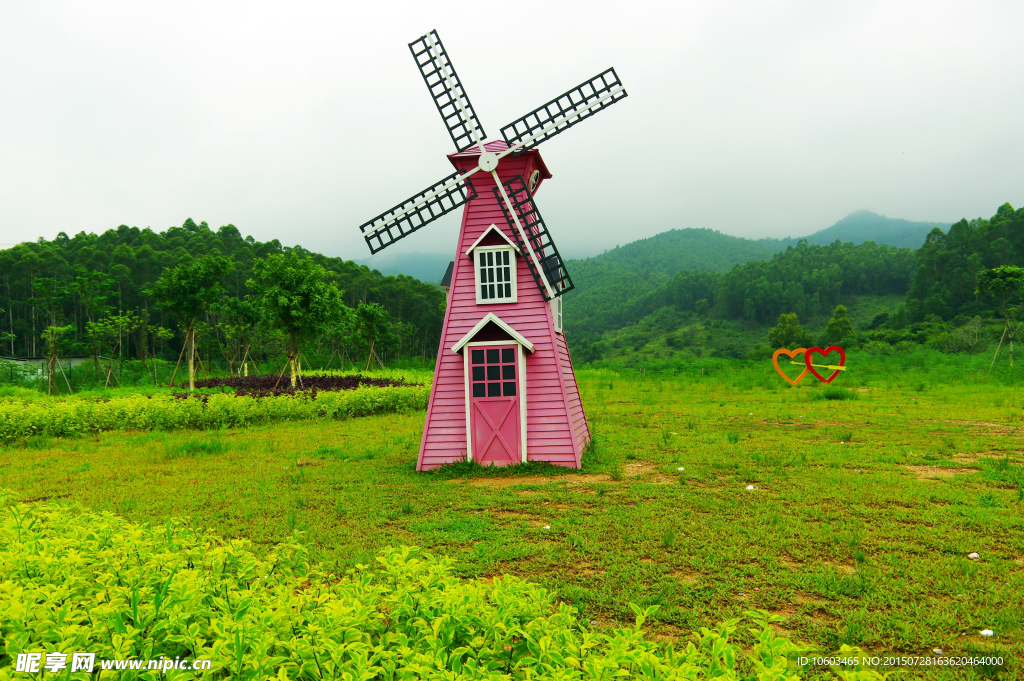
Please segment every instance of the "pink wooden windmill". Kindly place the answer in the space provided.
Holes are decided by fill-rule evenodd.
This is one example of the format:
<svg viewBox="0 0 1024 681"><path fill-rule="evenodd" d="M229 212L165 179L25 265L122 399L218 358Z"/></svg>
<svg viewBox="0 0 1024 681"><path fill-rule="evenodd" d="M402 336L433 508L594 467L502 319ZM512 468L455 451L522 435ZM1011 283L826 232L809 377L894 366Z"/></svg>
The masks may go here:
<svg viewBox="0 0 1024 681"><path fill-rule="evenodd" d="M448 156L456 172L359 227L373 254L459 207L465 205L449 294L417 468L424 470L467 459L497 466L536 460L577 468L590 436L562 326L561 295L574 287L533 198L543 180L551 177L536 146L627 95L613 69L609 69L500 129L503 139L489 142L435 30L408 45L458 151Z"/></svg>

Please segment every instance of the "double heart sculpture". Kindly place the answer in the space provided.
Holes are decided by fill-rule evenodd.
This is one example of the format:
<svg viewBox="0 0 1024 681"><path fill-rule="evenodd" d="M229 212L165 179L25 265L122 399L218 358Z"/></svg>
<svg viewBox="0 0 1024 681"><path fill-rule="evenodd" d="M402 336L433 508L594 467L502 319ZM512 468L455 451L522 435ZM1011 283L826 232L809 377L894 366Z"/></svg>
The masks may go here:
<svg viewBox="0 0 1024 681"><path fill-rule="evenodd" d="M783 348L775 351L772 360L776 370L786 381L795 386L810 372L820 380L829 384L841 371L845 370L845 352L840 346L830 346L826 348L814 347L791 350ZM795 379L790 378L780 367L778 361L779 355L786 355L793 360L800 353L804 354L804 361L805 367L802 373ZM812 356L816 353L822 355L823 358L834 351L838 352L840 357L839 365L819 365L813 364ZM825 378L817 372L815 368L825 368L834 370L830 377ZM792 361L793 365L799 362Z"/></svg>

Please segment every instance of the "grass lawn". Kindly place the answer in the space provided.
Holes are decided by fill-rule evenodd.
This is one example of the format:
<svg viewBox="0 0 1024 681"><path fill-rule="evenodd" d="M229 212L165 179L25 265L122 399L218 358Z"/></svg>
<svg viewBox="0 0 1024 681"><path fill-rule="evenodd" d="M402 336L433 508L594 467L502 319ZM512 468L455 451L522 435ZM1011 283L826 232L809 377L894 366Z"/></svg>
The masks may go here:
<svg viewBox="0 0 1024 681"><path fill-rule="evenodd" d="M455 557L466 576L519 575L549 586L599 624L632 622L630 604L662 606L651 626L658 636L683 639L689 632L754 607L784 615L786 634L818 644L826 653L847 642L879 654L991 654L994 650L1012 660L1009 679L1024 660L1024 398L1019 388L971 381L937 383L843 376L839 381L855 399L825 400L818 384L790 388L754 368L712 377L621 375L609 370L579 370L579 381L597 440L581 471L528 470L515 474L464 471L460 476L415 473L423 413L205 432L109 433L93 438L62 440L42 438L0 450L0 488L12 489L22 502L57 498L142 521L181 517L228 537L246 537L267 546L300 529L320 561L339 568L367 560L387 544L417 544ZM964 669L912 670L914 678L966 678Z"/></svg>

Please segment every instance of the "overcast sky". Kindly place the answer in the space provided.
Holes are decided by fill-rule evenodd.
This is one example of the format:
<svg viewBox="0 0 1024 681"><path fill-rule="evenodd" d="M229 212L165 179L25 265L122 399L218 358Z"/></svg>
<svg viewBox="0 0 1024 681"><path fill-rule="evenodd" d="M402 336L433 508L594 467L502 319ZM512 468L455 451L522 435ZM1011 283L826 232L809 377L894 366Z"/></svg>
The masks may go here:
<svg viewBox="0 0 1024 681"><path fill-rule="evenodd" d="M357 226L451 172L445 155L454 150L406 45L436 27L488 134L497 137L501 126L608 67L615 66L630 97L540 147L553 176L537 199L562 253L577 258L676 227L704 227L751 238L806 235L860 208L912 220L949 220L991 215L1002 202L1024 203L1024 2L924 2L531 2L148 2L2 0L0 18L0 244L132 225L163 230L190 217L215 227L232 222L245 234L358 260L369 255ZM454 250L459 217L451 215L388 249L436 253Z"/></svg>

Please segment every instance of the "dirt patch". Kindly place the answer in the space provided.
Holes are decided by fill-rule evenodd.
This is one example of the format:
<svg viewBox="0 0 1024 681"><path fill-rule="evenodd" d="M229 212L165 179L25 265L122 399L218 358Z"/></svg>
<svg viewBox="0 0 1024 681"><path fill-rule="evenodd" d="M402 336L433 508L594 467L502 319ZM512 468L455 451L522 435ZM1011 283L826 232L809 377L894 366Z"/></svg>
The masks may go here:
<svg viewBox="0 0 1024 681"><path fill-rule="evenodd" d="M780 557L780 562L785 566L792 569L797 569L803 566L803 563L797 561L787 554L782 554Z"/></svg>
<svg viewBox="0 0 1024 681"><path fill-rule="evenodd" d="M474 478L469 480L461 479L455 479L449 482L463 482L472 486L499 489L516 485L534 485L554 483L564 483L570 486L576 486L609 481L611 477L606 474L588 474L589 475L541 476L521 476L497 478Z"/></svg>
<svg viewBox="0 0 1024 681"><path fill-rule="evenodd" d="M1006 424L1000 424L992 422L979 422L963 420L957 420L954 419L950 420L939 420L935 422L939 422L957 425L963 425L998 428L1006 428Z"/></svg>
<svg viewBox="0 0 1024 681"><path fill-rule="evenodd" d="M582 562L574 565L566 566L569 572L576 576L590 578L601 576L605 575L605 570L604 570L592 563L586 562Z"/></svg>
<svg viewBox="0 0 1024 681"><path fill-rule="evenodd" d="M309 460L301 459L295 462L296 467L314 467L319 466L323 464L323 460Z"/></svg>
<svg viewBox="0 0 1024 681"><path fill-rule="evenodd" d="M814 607L822 607L826 605L826 601L808 594L797 592L792 599L792 603L798 605Z"/></svg>
<svg viewBox="0 0 1024 681"><path fill-rule="evenodd" d="M640 476L653 471L655 467L650 464L639 462L625 464L624 471L624 476L628 478Z"/></svg>
<svg viewBox="0 0 1024 681"><path fill-rule="evenodd" d="M701 576L699 573L683 570L674 570L667 575L679 583L688 584L694 584L698 582Z"/></svg>
<svg viewBox="0 0 1024 681"><path fill-rule="evenodd" d="M1003 423L987 422L980 422L961 420L939 420L934 422L965 426L972 426L981 430L976 432L992 432L1017 437L1020 435L1021 427Z"/></svg>
<svg viewBox="0 0 1024 681"><path fill-rule="evenodd" d="M951 478L957 475L973 473L980 471L976 468L966 468L954 469L931 466L925 466L907 465L906 468L916 474L916 478L920 480L934 480L946 478Z"/></svg>
<svg viewBox="0 0 1024 681"><path fill-rule="evenodd" d="M491 515L498 518L520 519L527 520L533 520L537 518L536 514L528 513L524 513L512 511L492 511Z"/></svg>
<svg viewBox="0 0 1024 681"><path fill-rule="evenodd" d="M826 562L825 564L830 566L840 573L847 575L852 575L856 574L856 569L853 565L847 564L842 564L830 563Z"/></svg>

